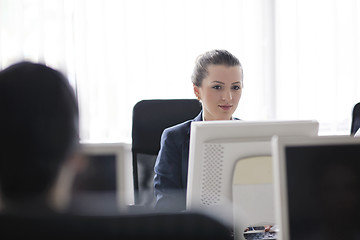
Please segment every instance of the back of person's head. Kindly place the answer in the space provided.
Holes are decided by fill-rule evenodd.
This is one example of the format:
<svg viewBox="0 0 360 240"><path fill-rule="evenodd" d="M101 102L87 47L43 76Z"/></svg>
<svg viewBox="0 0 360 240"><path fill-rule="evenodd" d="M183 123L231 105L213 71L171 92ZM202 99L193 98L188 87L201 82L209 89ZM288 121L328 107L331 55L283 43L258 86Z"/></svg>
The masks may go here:
<svg viewBox="0 0 360 240"><path fill-rule="evenodd" d="M0 144L1 148L0 155L0 181L1 197L6 201L20 201L37 196L46 195L55 182L61 166L67 157L72 154L78 144L78 105L73 90L64 76L59 72L45 65L26 62L22 62L13 65L0 72Z"/></svg>
<svg viewBox="0 0 360 240"><path fill-rule="evenodd" d="M197 57L191 78L193 84L199 87L201 87L203 79L207 77L208 73L208 67L211 65L223 65L228 67L239 66L242 72L242 67L240 61L232 54L229 51L225 50L220 50L216 49L214 50L208 51L202 54Z"/></svg>

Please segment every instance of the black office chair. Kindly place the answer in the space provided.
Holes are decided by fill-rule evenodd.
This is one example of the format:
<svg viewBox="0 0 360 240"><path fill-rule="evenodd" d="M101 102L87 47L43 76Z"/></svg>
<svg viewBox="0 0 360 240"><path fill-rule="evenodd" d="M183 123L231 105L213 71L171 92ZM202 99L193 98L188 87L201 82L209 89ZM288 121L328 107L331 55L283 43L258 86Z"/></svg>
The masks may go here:
<svg viewBox="0 0 360 240"><path fill-rule="evenodd" d="M150 207L154 205L155 201L155 197L153 191L154 164L160 148L160 141L162 132L166 128L196 117L200 112L202 108L198 100L194 99L164 99L162 100L143 100L137 103L133 109L132 136L133 171L135 205L145 206Z"/></svg>
<svg viewBox="0 0 360 240"><path fill-rule="evenodd" d="M354 135L360 127L360 102L356 104L353 109L352 116L351 133L350 131L351 135Z"/></svg>

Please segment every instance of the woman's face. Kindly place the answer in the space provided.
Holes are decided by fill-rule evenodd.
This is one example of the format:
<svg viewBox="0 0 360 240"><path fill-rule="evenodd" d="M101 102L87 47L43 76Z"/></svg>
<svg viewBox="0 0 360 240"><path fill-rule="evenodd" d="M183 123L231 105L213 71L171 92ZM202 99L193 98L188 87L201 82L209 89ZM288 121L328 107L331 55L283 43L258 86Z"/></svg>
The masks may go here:
<svg viewBox="0 0 360 240"><path fill-rule="evenodd" d="M208 75L205 79L204 77L201 87L194 86L194 93L201 101L205 120L230 120L238 105L242 92L242 74L240 66L211 65L210 65L208 67Z"/></svg>

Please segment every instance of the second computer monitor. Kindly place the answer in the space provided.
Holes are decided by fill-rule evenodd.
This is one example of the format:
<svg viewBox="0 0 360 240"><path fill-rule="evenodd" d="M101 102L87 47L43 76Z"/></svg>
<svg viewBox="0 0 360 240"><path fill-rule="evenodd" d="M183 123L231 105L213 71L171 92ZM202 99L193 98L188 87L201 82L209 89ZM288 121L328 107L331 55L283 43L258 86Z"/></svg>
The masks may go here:
<svg viewBox="0 0 360 240"><path fill-rule="evenodd" d="M275 204L276 208L276 219L279 230L278 240L297 239L315 240L328 239L359 239L360 235L360 174L360 139L349 136L321 136L317 137L274 137L273 140Z"/></svg>
<svg viewBox="0 0 360 240"><path fill-rule="evenodd" d="M127 208L133 201L132 173L131 158L131 145L124 143L81 143L81 151L83 155L82 168L74 179L72 199L70 206L70 210L76 213L84 214L109 215L116 214L127 210Z"/></svg>

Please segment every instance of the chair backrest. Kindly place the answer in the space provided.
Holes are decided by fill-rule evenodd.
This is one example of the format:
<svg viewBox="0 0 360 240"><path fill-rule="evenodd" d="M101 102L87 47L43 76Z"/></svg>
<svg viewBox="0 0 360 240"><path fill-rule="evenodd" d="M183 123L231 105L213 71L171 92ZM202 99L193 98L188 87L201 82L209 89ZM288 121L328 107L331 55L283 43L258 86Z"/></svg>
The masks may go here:
<svg viewBox="0 0 360 240"><path fill-rule="evenodd" d="M135 204L139 205L150 205L154 203L155 198L153 192L153 178L154 174L153 169L156 157L160 149L160 141L162 132L166 128L194 118L201 112L201 105L197 99L157 99L155 100L143 100L137 103L133 108L132 133L133 174L135 200Z"/></svg>
<svg viewBox="0 0 360 240"><path fill-rule="evenodd" d="M351 131L351 135L354 135L356 132L360 127L360 102L356 104L353 109L352 116Z"/></svg>

